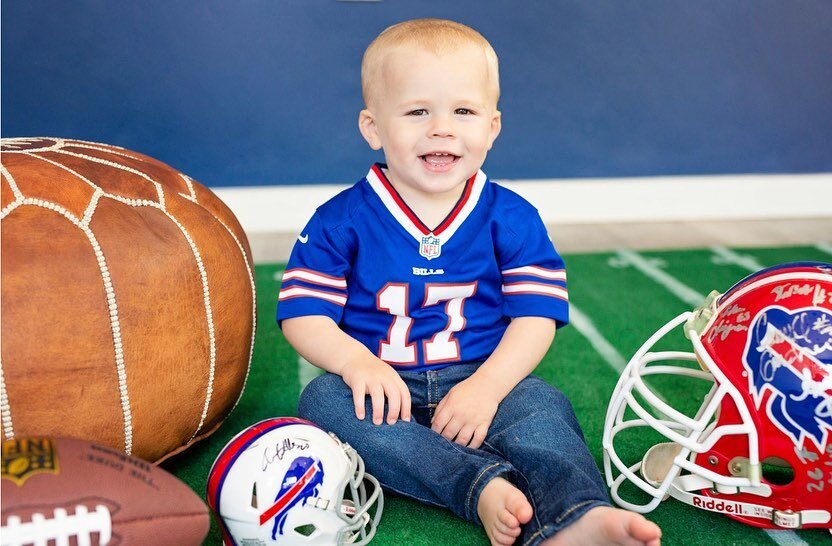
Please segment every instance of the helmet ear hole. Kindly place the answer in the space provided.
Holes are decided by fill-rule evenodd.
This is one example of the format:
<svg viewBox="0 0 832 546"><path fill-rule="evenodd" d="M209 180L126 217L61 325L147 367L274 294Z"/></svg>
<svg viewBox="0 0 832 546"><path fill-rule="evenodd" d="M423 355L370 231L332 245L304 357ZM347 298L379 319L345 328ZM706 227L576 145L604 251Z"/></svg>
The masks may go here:
<svg viewBox="0 0 832 546"><path fill-rule="evenodd" d="M257 486L256 482L255 482L252 487L251 498L251 507L255 509L259 508L258 507L257 496Z"/></svg>
<svg viewBox="0 0 832 546"><path fill-rule="evenodd" d="M311 524L307 524L299 526L294 529L295 532L301 535L308 537L312 535L317 531L317 527L315 525L310 523Z"/></svg>
<svg viewBox="0 0 832 546"><path fill-rule="evenodd" d="M764 479L769 483L773 485L787 485L794 480L794 470L790 464L785 460L778 457L768 457L762 461L762 474Z"/></svg>

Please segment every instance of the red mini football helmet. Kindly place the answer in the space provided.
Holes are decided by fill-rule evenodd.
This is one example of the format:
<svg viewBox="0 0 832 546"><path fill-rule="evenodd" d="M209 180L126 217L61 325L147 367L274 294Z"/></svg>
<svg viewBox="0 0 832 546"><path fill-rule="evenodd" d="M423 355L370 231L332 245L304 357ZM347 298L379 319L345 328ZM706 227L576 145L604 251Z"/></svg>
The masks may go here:
<svg viewBox="0 0 832 546"><path fill-rule="evenodd" d="M766 528L832 528L832 263L790 263L765 269L746 278L721 295L713 292L699 309L678 316L653 335L634 355L620 378L607 411L603 440L606 479L615 502L625 508L647 513L669 496L702 509L718 512L748 524ZM644 381L647 376L673 375L711 382L710 391L693 417L674 408ZM625 464L613 446L614 439L622 430L650 426L669 441L651 446L637 464ZM649 352L667 333L682 324L694 352ZM653 498L645 504L624 501L619 490L627 480ZM698 362L699 367L683 366L680 361Z"/></svg>

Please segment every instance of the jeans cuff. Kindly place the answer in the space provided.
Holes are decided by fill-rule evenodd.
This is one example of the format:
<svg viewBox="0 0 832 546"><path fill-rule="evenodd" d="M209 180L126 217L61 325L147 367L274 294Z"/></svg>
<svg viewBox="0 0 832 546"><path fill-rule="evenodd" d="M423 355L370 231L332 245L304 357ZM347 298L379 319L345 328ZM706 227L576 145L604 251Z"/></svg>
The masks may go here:
<svg viewBox="0 0 832 546"><path fill-rule="evenodd" d="M523 542L523 546L535 546L544 540L550 538L563 529L579 519L591 509L601 506L611 506L608 501L592 500L587 500L571 506L552 523L545 524Z"/></svg>
<svg viewBox="0 0 832 546"><path fill-rule="evenodd" d="M507 476L513 471L513 467L509 464L505 462L498 462L488 465L482 469L474 480L468 492L465 504L466 519L475 523L481 527L482 523L478 515L477 508L480 496L484 488L493 478L503 476L509 481Z"/></svg>

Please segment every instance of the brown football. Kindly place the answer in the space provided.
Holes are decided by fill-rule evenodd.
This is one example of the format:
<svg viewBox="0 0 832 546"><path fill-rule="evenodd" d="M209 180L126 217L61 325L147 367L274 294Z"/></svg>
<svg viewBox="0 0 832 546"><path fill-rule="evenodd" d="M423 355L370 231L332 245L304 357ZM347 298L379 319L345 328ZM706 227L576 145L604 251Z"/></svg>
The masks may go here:
<svg viewBox="0 0 832 546"><path fill-rule="evenodd" d="M254 286L251 253L244 232L229 208L210 190L176 170L148 156L109 145L57 138L14 138L2 140L0 233L2 237L2 356L0 360L0 402L3 440L35 435L84 438L157 463L215 431L238 400L246 378L254 339Z"/></svg>
<svg viewBox="0 0 832 546"><path fill-rule="evenodd" d="M62 544L124 546L184 546L201 544L209 529L209 514L204 503L188 486L163 469L114 449L75 439L61 438L32 437L7 441L2 444L2 529L0 533L3 545L48 544Z"/></svg>

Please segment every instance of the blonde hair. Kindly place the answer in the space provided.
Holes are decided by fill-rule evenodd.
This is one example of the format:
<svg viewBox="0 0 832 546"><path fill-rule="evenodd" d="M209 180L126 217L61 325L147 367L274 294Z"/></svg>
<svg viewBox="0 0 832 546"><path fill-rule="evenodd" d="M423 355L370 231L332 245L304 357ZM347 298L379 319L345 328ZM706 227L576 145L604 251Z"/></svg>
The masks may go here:
<svg viewBox="0 0 832 546"><path fill-rule="evenodd" d="M385 29L367 48L362 59L361 72L362 93L365 105L369 106L381 76L381 67L387 54L396 47L406 45L416 46L438 55L455 51L466 45L472 45L482 49L488 66L489 83L494 87L496 101L499 97L499 80L498 59L496 53L488 41L479 33L470 27L453 21L441 19L417 19L399 23Z"/></svg>

